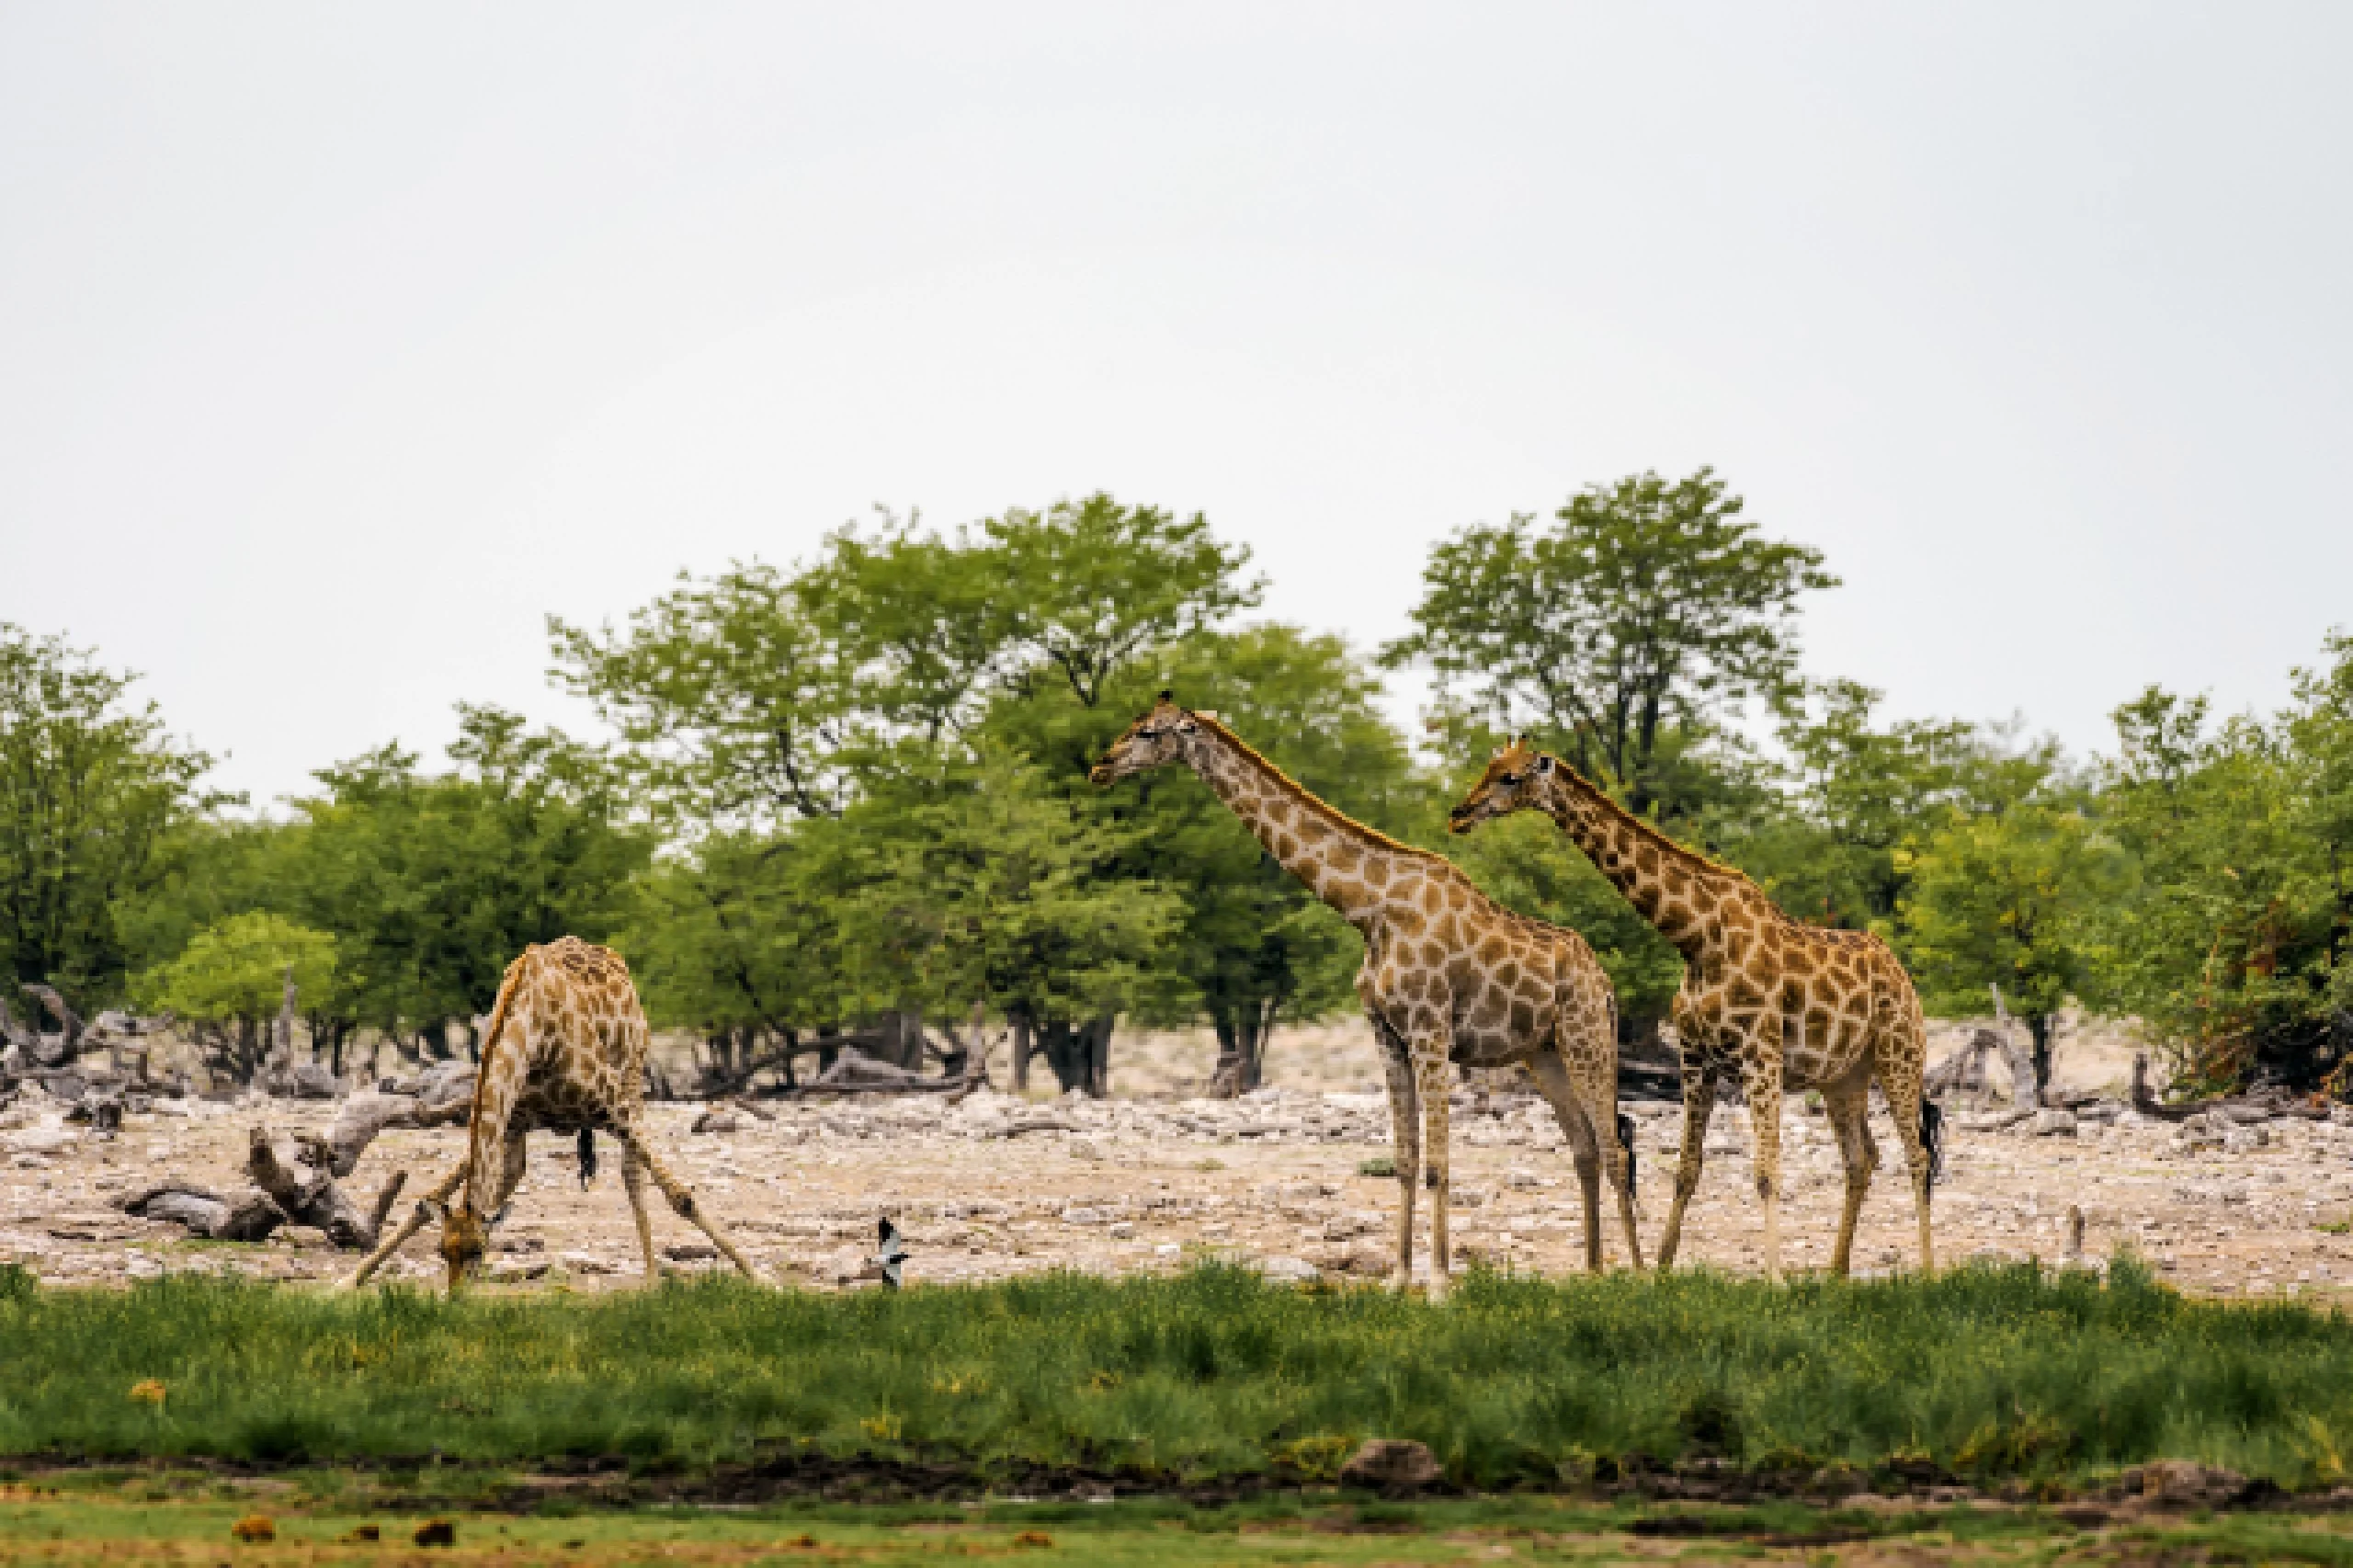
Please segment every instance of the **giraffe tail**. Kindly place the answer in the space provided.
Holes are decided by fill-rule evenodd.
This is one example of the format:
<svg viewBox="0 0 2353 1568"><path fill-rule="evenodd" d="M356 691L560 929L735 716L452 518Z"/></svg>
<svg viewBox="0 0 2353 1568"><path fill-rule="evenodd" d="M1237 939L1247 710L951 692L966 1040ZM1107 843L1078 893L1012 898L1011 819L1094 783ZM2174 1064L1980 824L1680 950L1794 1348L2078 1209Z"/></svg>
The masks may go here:
<svg viewBox="0 0 2353 1568"><path fill-rule="evenodd" d="M1627 1158L1627 1193L1630 1199L1638 1199L1636 1131L1632 1119L1626 1112L1619 1111L1616 1117L1616 1131Z"/></svg>
<svg viewBox="0 0 2353 1568"><path fill-rule="evenodd" d="M577 1137L579 1180L582 1190L586 1191L596 1178L597 1165L593 1128L584 1126L579 1131Z"/></svg>
<svg viewBox="0 0 2353 1568"><path fill-rule="evenodd" d="M1933 1100L1924 1096L1921 1105L1921 1133L1923 1146L1927 1155L1928 1181L1931 1190L1944 1179L1944 1117L1941 1108Z"/></svg>

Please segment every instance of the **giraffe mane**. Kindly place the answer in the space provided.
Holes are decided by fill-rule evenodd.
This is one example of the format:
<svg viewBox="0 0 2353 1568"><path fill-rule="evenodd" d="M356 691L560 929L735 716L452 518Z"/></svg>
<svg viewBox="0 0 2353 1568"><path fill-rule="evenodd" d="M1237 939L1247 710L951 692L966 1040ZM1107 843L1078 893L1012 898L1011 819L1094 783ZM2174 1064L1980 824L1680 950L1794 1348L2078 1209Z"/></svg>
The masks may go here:
<svg viewBox="0 0 2353 1568"><path fill-rule="evenodd" d="M1551 757L1555 766L1604 811L1631 826L1639 837L1694 869L1745 885L1776 909L1779 906L1744 871L1676 840L1654 824L1624 807L1566 760L1551 753L1537 753Z"/></svg>
<svg viewBox="0 0 2353 1568"><path fill-rule="evenodd" d="M1212 713L1194 711L1191 716L1267 772L1297 802L1334 821L1346 829L1389 850L1431 862L1461 874L1451 862L1435 852L1406 845L1357 820L1308 790L1223 723Z"/></svg>

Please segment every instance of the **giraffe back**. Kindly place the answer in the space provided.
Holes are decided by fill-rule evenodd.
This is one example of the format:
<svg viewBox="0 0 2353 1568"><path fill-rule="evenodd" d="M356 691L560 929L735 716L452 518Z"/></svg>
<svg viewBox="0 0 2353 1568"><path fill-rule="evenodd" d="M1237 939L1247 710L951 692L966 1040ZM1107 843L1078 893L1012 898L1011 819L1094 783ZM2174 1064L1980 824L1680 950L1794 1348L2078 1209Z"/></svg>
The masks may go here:
<svg viewBox="0 0 2353 1568"><path fill-rule="evenodd" d="M509 1120L562 1131L610 1125L615 1109L642 1104L649 1036L647 1023L624 960L609 949L568 936L551 944L531 946L509 966L483 1041L475 1100L479 1108L494 1082L508 1089Z"/></svg>

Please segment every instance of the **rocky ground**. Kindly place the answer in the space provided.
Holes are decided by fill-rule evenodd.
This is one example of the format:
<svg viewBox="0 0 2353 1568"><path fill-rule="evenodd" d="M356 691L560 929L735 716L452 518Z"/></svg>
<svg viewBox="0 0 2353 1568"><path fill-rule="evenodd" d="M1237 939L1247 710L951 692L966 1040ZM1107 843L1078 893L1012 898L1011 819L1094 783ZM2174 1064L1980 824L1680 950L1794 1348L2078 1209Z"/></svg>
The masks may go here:
<svg viewBox="0 0 2353 1568"><path fill-rule="evenodd" d="M974 1280L1059 1267L1111 1272L1172 1268L1202 1253L1231 1256L1285 1278L1381 1276L1392 1254L1394 1179L1364 1174L1391 1146L1386 1100L1370 1087L1368 1048L1337 1030L1311 1064L1240 1103L1186 1098L1169 1042L1138 1044L1122 1097L1101 1103L980 1093L951 1108L936 1095L771 1103L772 1120L734 1113L697 1133L698 1105L654 1107L657 1136L759 1267L792 1282L831 1288L870 1250L879 1216L895 1215L907 1233L913 1281ZM2284 1118L2201 1137L2124 1112L2061 1131L1973 1128L1972 1112L1955 1110L1936 1218L1942 1259L2064 1257L2070 1207L2084 1210L2087 1262L2130 1247L2181 1288L2203 1293L2331 1292L2353 1286L2353 1126ZM229 1190L244 1186L249 1127L324 1130L335 1108L320 1101L162 1101L110 1135L71 1124L35 1091L0 1116L0 1253L55 1282L113 1282L181 1269L326 1281L351 1267L317 1232L291 1227L262 1244L192 1241L176 1225L127 1217L116 1205L171 1176ZM1574 1176L1550 1111L1530 1097L1458 1096L1453 1231L1461 1255L1549 1275L1583 1267ZM538 1135L525 1187L497 1241L496 1277L600 1289L633 1284L641 1272L615 1159L583 1193L569 1140ZM1682 1260L1743 1272L1759 1268L1745 1108L1719 1109ZM1803 1270L1827 1263L1843 1181L1826 1119L1793 1102L1785 1115L1785 1265ZM1864 1214L1856 1261L1867 1272L1912 1264L1912 1211L1893 1130L1881 1114L1873 1124L1884 1162ZM412 1196L460 1156L461 1129L387 1131L346 1184L364 1204L394 1169L410 1171ZM1643 1247L1655 1248L1679 1135L1677 1107L1637 1104ZM698 1234L657 1207L657 1236L684 1269L711 1267ZM392 1277L438 1278L429 1230L392 1266ZM1626 1261L1614 1233L1606 1244L1612 1267Z"/></svg>

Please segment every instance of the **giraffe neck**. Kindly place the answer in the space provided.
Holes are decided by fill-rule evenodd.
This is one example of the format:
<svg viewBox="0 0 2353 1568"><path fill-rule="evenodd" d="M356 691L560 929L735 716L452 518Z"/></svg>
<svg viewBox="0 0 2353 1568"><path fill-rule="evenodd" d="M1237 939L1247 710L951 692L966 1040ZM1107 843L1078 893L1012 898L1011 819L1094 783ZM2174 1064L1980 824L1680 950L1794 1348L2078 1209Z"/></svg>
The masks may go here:
<svg viewBox="0 0 2353 1568"><path fill-rule="evenodd" d="M536 946L509 966L488 1021L482 1032L474 1095L469 1118L467 1174L461 1195L461 1207L488 1219L487 1204L495 1197L504 1165L506 1134L526 1074L507 1067L506 1058L519 1052L518 1028L511 1015L527 960L537 949Z"/></svg>
<svg viewBox="0 0 2353 1568"><path fill-rule="evenodd" d="M1372 919L1385 900L1379 890L1391 884L1399 860L1423 858L1345 816L1286 777L1213 721L1203 719L1195 743L1187 749L1186 760L1214 793L1236 814L1274 858L1344 917L1361 927Z"/></svg>
<svg viewBox="0 0 2353 1568"><path fill-rule="evenodd" d="M1556 785L1543 803L1550 815L1641 915L1688 960L1695 960L1722 944L1726 907L1755 892L1746 881L1679 847L1652 825L1637 818L1564 764L1555 764Z"/></svg>

